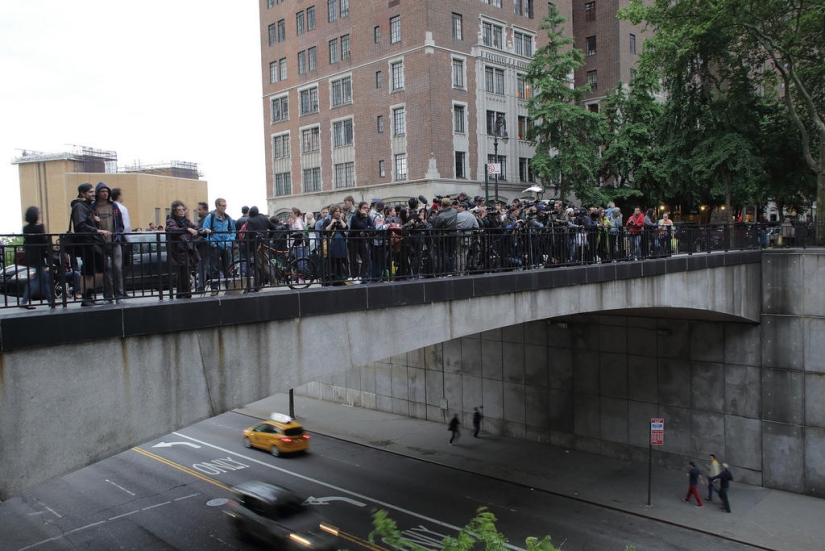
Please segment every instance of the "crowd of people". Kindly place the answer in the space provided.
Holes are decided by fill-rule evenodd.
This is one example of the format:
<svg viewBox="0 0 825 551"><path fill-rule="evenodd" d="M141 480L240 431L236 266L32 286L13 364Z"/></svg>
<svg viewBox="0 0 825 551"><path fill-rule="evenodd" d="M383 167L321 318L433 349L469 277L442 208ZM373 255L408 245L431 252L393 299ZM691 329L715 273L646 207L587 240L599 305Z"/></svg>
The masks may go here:
<svg viewBox="0 0 825 551"><path fill-rule="evenodd" d="M271 271L272 255L283 255L290 261L297 259L307 278L325 285L343 285L587 263L630 261L726 247L712 241L730 240L730 234L677 230L667 212L657 217L652 209L624 209L610 202L604 207L577 207L559 200L539 201L514 200L507 204L461 193L454 197L436 196L430 201L420 194L405 201L385 202L378 197L357 203L350 194L339 203L323 206L315 213L292 208L286 220L266 216L255 206L243 208L237 220L228 214L226 200L218 197L213 207L200 201L193 216L185 203L174 201L164 225L148 224L145 231L165 233L176 298L191 298L193 294L218 294L230 281L245 280L245 289L251 293L264 286L278 284ZM121 190L101 184L81 184L71 207L71 220L62 251L61 276L80 282L72 287L84 306L105 303L121 303L126 297L123 278L124 244L141 228L132 228ZM25 245L33 250L29 257L35 269L48 263L35 249L44 233L36 206L26 213ZM758 231L744 231L737 237L748 246L767 246L766 225L759 224ZM96 300L95 289L103 288L103 300ZM27 294L19 304L28 309L30 302ZM232 272L239 262L241 274ZM82 262L70 261L76 255Z"/></svg>

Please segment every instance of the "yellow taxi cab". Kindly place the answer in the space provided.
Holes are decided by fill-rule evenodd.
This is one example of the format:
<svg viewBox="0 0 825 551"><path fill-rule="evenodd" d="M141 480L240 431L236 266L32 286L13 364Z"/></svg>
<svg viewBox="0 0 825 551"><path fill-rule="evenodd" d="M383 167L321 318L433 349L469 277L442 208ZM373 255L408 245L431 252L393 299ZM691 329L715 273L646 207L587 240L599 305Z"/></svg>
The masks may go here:
<svg viewBox="0 0 825 551"><path fill-rule="evenodd" d="M246 448L256 448L268 451L274 456L305 451L309 449L309 442L310 436L301 425L296 422L288 415L273 412L268 420L263 421L243 431L243 442Z"/></svg>

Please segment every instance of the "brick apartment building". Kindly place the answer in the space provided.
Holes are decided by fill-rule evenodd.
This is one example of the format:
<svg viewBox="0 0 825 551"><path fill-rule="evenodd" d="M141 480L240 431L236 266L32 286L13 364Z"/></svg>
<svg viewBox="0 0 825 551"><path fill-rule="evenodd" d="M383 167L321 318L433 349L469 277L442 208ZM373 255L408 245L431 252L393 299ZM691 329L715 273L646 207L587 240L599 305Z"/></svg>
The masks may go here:
<svg viewBox="0 0 825 551"><path fill-rule="evenodd" d="M494 196L494 176L485 188L485 164L495 162L496 141L501 172L498 184L499 198L509 201L535 182L529 164L535 150L523 139L528 122L526 103L531 91L523 76L534 52L546 42L546 32L538 29L549 9L548 3L535 0L260 0L268 210L272 214L282 214L295 205L306 213L352 194L357 201L380 197L391 204L416 196L453 195L463 190L469 195ZM618 6L618 0L599 0L594 24L586 23L604 47L575 78L579 84L596 70L602 80L592 98L597 99L618 73L629 75L629 67L609 61L608 46L624 42L614 16L612 27L608 11ZM569 20L565 31L572 34L579 19L585 24L585 1L557 3L561 15ZM509 139L495 139L496 122L503 119Z"/></svg>

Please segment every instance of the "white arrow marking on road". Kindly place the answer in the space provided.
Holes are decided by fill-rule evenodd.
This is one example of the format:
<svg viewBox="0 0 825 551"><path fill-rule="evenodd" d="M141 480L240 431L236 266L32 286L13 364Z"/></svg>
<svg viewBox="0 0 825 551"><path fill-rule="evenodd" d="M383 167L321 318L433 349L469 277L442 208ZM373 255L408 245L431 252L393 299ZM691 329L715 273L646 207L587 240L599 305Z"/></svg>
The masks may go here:
<svg viewBox="0 0 825 551"><path fill-rule="evenodd" d="M316 498L311 496L303 503L314 505L328 505L330 501L341 501L360 507L366 506L366 504L349 498L337 496L333 496L320 498Z"/></svg>
<svg viewBox="0 0 825 551"><path fill-rule="evenodd" d="M166 448L171 447L175 445L183 445L198 449L202 446L200 446L189 442L161 442L151 447L156 448Z"/></svg>

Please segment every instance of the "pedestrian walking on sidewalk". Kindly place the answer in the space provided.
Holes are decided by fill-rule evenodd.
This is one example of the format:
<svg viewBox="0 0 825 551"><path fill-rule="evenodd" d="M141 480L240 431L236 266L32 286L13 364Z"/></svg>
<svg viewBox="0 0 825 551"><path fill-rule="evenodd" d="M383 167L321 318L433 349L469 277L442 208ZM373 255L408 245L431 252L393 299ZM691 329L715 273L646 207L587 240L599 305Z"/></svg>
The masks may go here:
<svg viewBox="0 0 825 551"><path fill-rule="evenodd" d="M474 431L473 436L477 439L480 429L481 425L482 415L479 407L475 407L473 417L473 427Z"/></svg>
<svg viewBox="0 0 825 551"><path fill-rule="evenodd" d="M460 437L460 432L459 428L460 422L456 413L448 424L448 429L451 433L451 437L449 442L451 446L455 440L457 442Z"/></svg>
<svg viewBox="0 0 825 551"><path fill-rule="evenodd" d="M723 510L731 514L731 510L728 497L729 484L733 479L732 475L728 469L728 464L723 462L721 472L710 480L720 480L720 488L718 493L722 500L723 504Z"/></svg>
<svg viewBox="0 0 825 551"><path fill-rule="evenodd" d="M689 464L690 468L687 474L689 478L689 488L685 499L683 500L687 503L690 503L690 497L694 496L697 502L697 508L702 508L703 504L697 488L701 474L695 463L691 461Z"/></svg>
<svg viewBox="0 0 825 551"><path fill-rule="evenodd" d="M713 483L713 477L719 475L721 470L720 465L716 458L714 454L710 454L710 458L711 462L707 465L709 473L707 485L707 501L712 501L712 497L715 487Z"/></svg>

